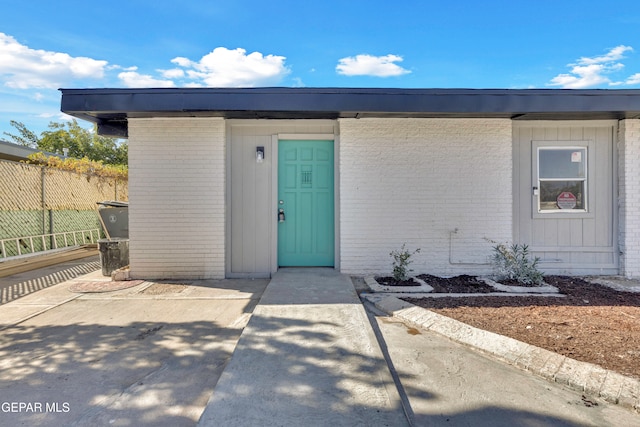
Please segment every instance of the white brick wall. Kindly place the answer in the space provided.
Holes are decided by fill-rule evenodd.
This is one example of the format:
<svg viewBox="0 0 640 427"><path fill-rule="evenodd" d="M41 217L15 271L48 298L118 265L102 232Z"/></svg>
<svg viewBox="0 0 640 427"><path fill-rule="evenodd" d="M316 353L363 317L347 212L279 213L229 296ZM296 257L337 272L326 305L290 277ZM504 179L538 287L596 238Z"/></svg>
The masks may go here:
<svg viewBox="0 0 640 427"><path fill-rule="evenodd" d="M619 167L619 211L620 219L619 224L620 265L621 273L627 277L640 278L640 120L634 119L620 120L618 139Z"/></svg>
<svg viewBox="0 0 640 427"><path fill-rule="evenodd" d="M422 248L411 267L417 272L447 275L490 272L487 260L491 252L491 244L485 240L512 241L512 127L509 119L341 119L340 124L340 237L341 271L353 274L380 274L392 271L390 253L406 242L409 249Z"/></svg>
<svg viewBox="0 0 640 427"><path fill-rule="evenodd" d="M154 119L129 119L129 188L130 252L131 276L135 278L223 278L225 273L225 125L224 119L212 118L154 118Z"/></svg>

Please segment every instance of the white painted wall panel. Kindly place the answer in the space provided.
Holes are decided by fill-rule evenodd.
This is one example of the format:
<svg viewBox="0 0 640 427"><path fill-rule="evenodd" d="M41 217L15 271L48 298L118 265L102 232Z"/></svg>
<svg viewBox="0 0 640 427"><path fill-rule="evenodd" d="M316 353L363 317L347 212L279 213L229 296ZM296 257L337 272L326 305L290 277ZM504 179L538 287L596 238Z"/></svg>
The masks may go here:
<svg viewBox="0 0 640 427"><path fill-rule="evenodd" d="M446 275L462 274L466 272L481 273L491 271L487 262L492 246L485 240L510 241L512 237L512 139L511 121L507 119L340 119L340 227L341 271L354 274L382 274L391 272L390 252L406 242L409 249L421 248L412 266L415 271Z"/></svg>
<svg viewBox="0 0 640 427"><path fill-rule="evenodd" d="M225 121L217 118L155 118L155 119L129 119L129 177L130 205L129 210L131 276L135 278L186 278L199 279L224 277L225 265Z"/></svg>
<svg viewBox="0 0 640 427"><path fill-rule="evenodd" d="M619 122L618 140L619 164L620 222L619 228L621 273L630 278L640 278L640 119L627 119Z"/></svg>

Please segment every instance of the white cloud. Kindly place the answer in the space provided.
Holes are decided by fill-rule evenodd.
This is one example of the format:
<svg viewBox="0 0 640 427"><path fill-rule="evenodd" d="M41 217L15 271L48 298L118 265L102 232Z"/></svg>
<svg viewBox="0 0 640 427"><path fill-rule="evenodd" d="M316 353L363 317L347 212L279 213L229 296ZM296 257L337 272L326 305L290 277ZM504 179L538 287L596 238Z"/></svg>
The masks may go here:
<svg viewBox="0 0 640 427"><path fill-rule="evenodd" d="M143 74L133 71L127 71L118 74L118 78L123 82L126 87L134 88L145 87L149 88L162 87L164 88L169 87L176 87L175 83L171 80L163 80L157 79L149 75Z"/></svg>
<svg viewBox="0 0 640 427"><path fill-rule="evenodd" d="M633 51L632 47L621 45L609 50L605 55L593 57L582 57L574 64L568 64L572 67L570 72L557 75L550 81L549 86L557 86L568 89L579 89L605 85L608 86L618 86L624 84L634 84L629 82L634 80L634 76L638 76L638 74L632 76L625 82L612 80L607 76L620 71L624 68L624 64L618 61L624 58L624 53Z"/></svg>
<svg viewBox="0 0 640 427"><path fill-rule="evenodd" d="M559 86L563 88L573 89L586 88L609 83L612 81L603 75L606 71L604 65L594 64L587 66L574 66L571 71L571 74L560 74L552 79L550 85L553 86Z"/></svg>
<svg viewBox="0 0 640 427"><path fill-rule="evenodd" d="M191 84L201 84L211 87L245 87L273 85L281 81L290 71L285 65L285 57L273 55L264 55L258 51L247 54L245 49L239 48L232 50L222 47L218 47L198 61L194 61L183 57L176 57L171 62L185 69L185 73Z"/></svg>
<svg viewBox="0 0 640 427"><path fill-rule="evenodd" d="M64 53L33 49L21 44L12 37L0 32L0 81L3 81L5 86L18 89L40 88L55 89L76 79L81 79L85 78L98 79L102 78L108 62L85 57L73 57Z"/></svg>
<svg viewBox="0 0 640 427"><path fill-rule="evenodd" d="M400 62L404 59L397 55L374 56L366 54L362 54L354 57L346 57L339 60L339 64L336 67L336 71L340 74L350 76L366 75L370 76L383 77L397 76L409 73L411 72L395 63Z"/></svg>
<svg viewBox="0 0 640 427"><path fill-rule="evenodd" d="M182 78L186 75L182 69L178 69L174 68L175 69L163 70L159 71L161 72L162 76L168 79L177 79Z"/></svg>
<svg viewBox="0 0 640 427"><path fill-rule="evenodd" d="M635 85L640 84L640 73L636 73L628 78L625 82L628 85Z"/></svg>
<svg viewBox="0 0 640 427"><path fill-rule="evenodd" d="M170 61L182 67L189 68L187 67L192 67L196 65L196 63L194 63L190 60L186 58L182 57L177 57L173 59Z"/></svg>
<svg viewBox="0 0 640 427"><path fill-rule="evenodd" d="M633 51L633 48L628 46L621 45L611 49L608 53L602 56L590 58L588 57L581 57L578 61L579 64L583 64L587 65L592 64L598 64L612 62L617 61L624 58L624 53L627 51Z"/></svg>
<svg viewBox="0 0 640 427"><path fill-rule="evenodd" d="M61 112L61 113L58 114L58 120L61 121L68 121L77 120L77 118Z"/></svg>
<svg viewBox="0 0 640 427"><path fill-rule="evenodd" d="M125 67L115 64L114 65L110 65L105 68L108 70L113 70L132 71L137 71L139 67L135 66Z"/></svg>

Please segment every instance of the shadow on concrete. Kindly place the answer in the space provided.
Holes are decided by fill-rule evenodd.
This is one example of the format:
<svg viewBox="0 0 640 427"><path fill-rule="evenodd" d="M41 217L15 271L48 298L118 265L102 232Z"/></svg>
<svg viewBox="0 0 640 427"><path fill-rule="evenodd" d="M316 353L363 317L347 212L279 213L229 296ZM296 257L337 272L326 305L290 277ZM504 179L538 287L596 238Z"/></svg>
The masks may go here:
<svg viewBox="0 0 640 427"><path fill-rule="evenodd" d="M0 331L0 388L1 392L0 425L97 425L136 426L145 425L192 426L196 424L224 368L231 357L238 339L266 284L264 280L252 287L240 280L237 288L228 281L206 284L195 298L146 297L139 294L126 294L131 290L101 294L87 294ZM11 310L10 303L2 309Z"/></svg>
<svg viewBox="0 0 640 427"><path fill-rule="evenodd" d="M0 333L0 386L3 402L40 403L42 411L0 412L0 425L67 425L73 423L80 425L195 425L233 349L233 344L242 330L209 322L166 323L159 322L135 322L121 326L98 324L84 324L60 326L15 326ZM59 408L60 412L45 412L46 405Z"/></svg>
<svg viewBox="0 0 640 427"><path fill-rule="evenodd" d="M404 426L408 423L385 364L371 347L370 327L366 315L350 317L351 321L343 322L360 303L312 305L288 304L267 305L256 311L239 342L248 314L254 311L260 289L254 298L242 300L100 299L95 298L77 299L0 332L0 383L1 397L0 425L42 425L185 426L208 425L352 426L356 425ZM488 421L497 414L516 425L575 425L562 420L528 412L489 406L466 412L414 418L416 425L499 425ZM406 390L424 399L436 400L440 398L438 390ZM411 372L403 372L402 377L416 379ZM232 280L223 285L233 289ZM202 282L200 289L211 286Z"/></svg>
<svg viewBox="0 0 640 427"><path fill-rule="evenodd" d="M90 258L77 261L64 263L18 274L11 276L0 278L0 305L16 300L20 298L63 282L94 271L100 269L100 263L95 256Z"/></svg>
<svg viewBox="0 0 640 427"><path fill-rule="evenodd" d="M285 314L269 316L255 313L241 340L232 361L226 369L200 424L206 426L228 425L239 426L277 425L282 426L325 426L329 425L348 426L360 425L407 426L399 401L390 401L387 387L394 387L387 381L388 373L386 365L366 348L368 341L355 337L352 330L342 337L336 337L335 331L341 329L342 324L324 321L313 322ZM332 310L326 304L322 310Z"/></svg>
<svg viewBox="0 0 640 427"><path fill-rule="evenodd" d="M411 426L444 426L495 427L534 426L580 427L585 425L545 413L545 408L541 408L539 412L528 410L521 410L493 405L489 405L471 410L459 411L441 412L441 404L437 410L434 403L433 414L415 412L410 401L421 401L421 409L431 404L427 402L438 403L439 401L452 399L452 396L446 396L444 390L430 389L422 385L418 386L410 385L422 382L420 376L405 370L397 370L384 337L373 314L368 312L371 324L375 332L401 398L405 414ZM467 400L462 396L480 392L470 387L465 390L459 390L462 394L461 399ZM486 395L485 400L491 401L491 397ZM404 361L400 361L401 366ZM416 361L412 363L420 363ZM429 370L428 366L425 370Z"/></svg>

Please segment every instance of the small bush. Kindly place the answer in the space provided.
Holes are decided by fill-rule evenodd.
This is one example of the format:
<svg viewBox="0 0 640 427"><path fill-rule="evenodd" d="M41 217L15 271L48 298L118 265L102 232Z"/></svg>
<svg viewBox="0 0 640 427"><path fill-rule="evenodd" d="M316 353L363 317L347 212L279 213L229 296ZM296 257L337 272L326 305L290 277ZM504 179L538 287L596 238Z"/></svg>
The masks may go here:
<svg viewBox="0 0 640 427"><path fill-rule="evenodd" d="M409 279L409 273L413 271L407 267L412 263L410 258L415 254L420 252L420 247L411 253L406 248L406 243L398 250L393 251L389 254L393 259L392 266L393 264L393 276L395 280L400 281L405 281Z"/></svg>
<svg viewBox="0 0 640 427"><path fill-rule="evenodd" d="M543 273L538 270L537 266L539 261L538 257L531 259L527 245L523 245L513 244L509 246L501 243L493 247L494 252L491 261L498 280L513 280L525 285L540 285L544 283L543 277Z"/></svg>

